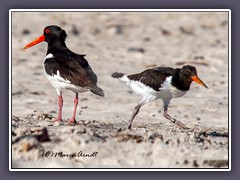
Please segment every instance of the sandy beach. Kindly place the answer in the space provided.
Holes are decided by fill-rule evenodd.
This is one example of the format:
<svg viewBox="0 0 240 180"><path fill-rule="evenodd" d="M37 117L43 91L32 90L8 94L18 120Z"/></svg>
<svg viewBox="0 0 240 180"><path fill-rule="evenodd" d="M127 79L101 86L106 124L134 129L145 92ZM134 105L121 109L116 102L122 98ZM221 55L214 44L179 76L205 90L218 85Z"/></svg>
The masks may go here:
<svg viewBox="0 0 240 180"><path fill-rule="evenodd" d="M12 12L12 116L10 122L12 126L12 155L12 168L228 168L229 157L228 90L228 12L223 12ZM79 104L77 112L77 124L73 125L54 123L58 110L58 97L56 92L44 75L42 65L47 49L47 43L42 43L23 51L24 46L42 34L44 27L54 24L59 26L68 33L66 43L69 49L79 54L86 54L86 58L98 77L98 86L104 90L106 97L100 97L88 92L79 94ZM189 92L181 98L172 99L168 113L188 126L188 130L181 129L164 118L162 114L162 101L158 100L144 105L133 122L133 131L126 129L130 117L134 108L142 98L132 93L131 89L123 83L111 77L112 72L123 72L127 74L134 74L149 68L160 66L180 68L187 63L197 68L199 77L208 85L209 90L193 82ZM63 112L64 121L70 120L73 108L74 93L66 90L63 94L64 101Z"/></svg>

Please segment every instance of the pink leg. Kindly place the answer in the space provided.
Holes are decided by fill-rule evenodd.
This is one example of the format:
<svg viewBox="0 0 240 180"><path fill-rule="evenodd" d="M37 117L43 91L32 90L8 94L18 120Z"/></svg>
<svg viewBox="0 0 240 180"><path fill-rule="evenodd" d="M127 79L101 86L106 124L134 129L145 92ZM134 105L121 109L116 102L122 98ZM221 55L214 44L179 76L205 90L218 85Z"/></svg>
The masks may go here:
<svg viewBox="0 0 240 180"><path fill-rule="evenodd" d="M78 93L76 93L76 96L74 100L74 108L73 115L69 122L72 123L76 123L77 122L75 118L76 116L76 111L78 103Z"/></svg>
<svg viewBox="0 0 240 180"><path fill-rule="evenodd" d="M132 124L135 117L138 113L140 109L140 108L147 102L143 101L135 107L132 115L130 120L129 121L128 129L131 130Z"/></svg>
<svg viewBox="0 0 240 180"><path fill-rule="evenodd" d="M164 111L163 116L167 119L174 123L181 128L186 129L188 129L188 127L186 126L180 121L173 118L167 113L168 107L168 105L165 105L164 107Z"/></svg>
<svg viewBox="0 0 240 180"><path fill-rule="evenodd" d="M62 112L63 102L63 98L61 94L58 98L59 111L58 112L58 117L56 121L62 121Z"/></svg>
<svg viewBox="0 0 240 180"><path fill-rule="evenodd" d="M138 113L140 108L141 108L142 105L141 104L137 105L134 109L134 110L130 120L129 121L128 129L131 130L132 124L133 121L135 117Z"/></svg>

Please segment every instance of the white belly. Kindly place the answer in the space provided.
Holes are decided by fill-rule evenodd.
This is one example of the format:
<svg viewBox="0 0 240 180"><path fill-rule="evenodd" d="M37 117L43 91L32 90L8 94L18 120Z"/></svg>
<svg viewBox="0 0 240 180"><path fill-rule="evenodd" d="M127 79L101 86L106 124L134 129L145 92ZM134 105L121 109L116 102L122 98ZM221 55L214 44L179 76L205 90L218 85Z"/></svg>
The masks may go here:
<svg viewBox="0 0 240 180"><path fill-rule="evenodd" d="M70 90L74 92L86 92L88 89L80 87L81 86L76 86L72 84L71 83L70 81L66 80L60 76L59 71L57 71L57 75L55 75L55 74L51 76L45 73L46 75L46 76L52 85L56 90L59 96L61 93L61 92L65 90L65 89Z"/></svg>
<svg viewBox="0 0 240 180"><path fill-rule="evenodd" d="M143 101L148 102L153 101L157 99L162 99L168 101L169 101L173 98L177 98L181 97L187 93L187 91L183 91L179 90L171 85L171 81L172 77L171 76L167 78L166 79L161 88L159 90L161 91L156 91L152 88L138 81L129 80L126 75L119 79L121 80L131 87L131 88L135 93L143 96Z"/></svg>

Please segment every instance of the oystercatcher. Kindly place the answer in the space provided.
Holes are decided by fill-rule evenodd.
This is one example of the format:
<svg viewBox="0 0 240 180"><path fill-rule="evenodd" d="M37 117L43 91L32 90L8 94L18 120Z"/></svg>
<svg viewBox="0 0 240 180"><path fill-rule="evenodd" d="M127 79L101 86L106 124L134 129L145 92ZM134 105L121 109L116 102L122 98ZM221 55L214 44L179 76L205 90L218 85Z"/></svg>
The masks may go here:
<svg viewBox="0 0 240 180"><path fill-rule="evenodd" d="M43 67L45 74L52 85L56 89L58 96L58 102L59 108L57 121L62 121L62 113L63 99L62 94L65 89L73 91L76 95L74 101L74 108L73 115L69 122L74 124L76 121L75 117L78 103L78 93L85 92L89 90L93 93L100 96L104 96L104 92L101 88L97 87L97 77L90 66L85 58L85 55L75 53L68 49L65 42L67 35L65 31L59 27L55 25L51 25L44 28L44 32L41 36L25 46L24 49L26 49L44 41L48 44L47 54L45 58L43 63Z"/></svg>
<svg viewBox="0 0 240 180"><path fill-rule="evenodd" d="M128 129L131 129L132 123L135 117L138 113L141 107L145 104L149 102L153 101L157 99L162 99L163 103L163 108L164 110L163 115L164 117L177 125L182 128L187 129L187 128L182 122L175 119L170 116L167 112L169 104L172 98L178 98L183 96L187 93L190 88L192 81L194 81L203 86L208 88L206 84L198 77L196 68L190 65L186 65L181 68L162 67L158 67L146 70L142 72L137 74L127 75L123 73L116 72L112 74L112 78L117 78L125 83L130 86L135 93L142 95L142 99L139 104L135 107L131 117L129 121Z"/></svg>

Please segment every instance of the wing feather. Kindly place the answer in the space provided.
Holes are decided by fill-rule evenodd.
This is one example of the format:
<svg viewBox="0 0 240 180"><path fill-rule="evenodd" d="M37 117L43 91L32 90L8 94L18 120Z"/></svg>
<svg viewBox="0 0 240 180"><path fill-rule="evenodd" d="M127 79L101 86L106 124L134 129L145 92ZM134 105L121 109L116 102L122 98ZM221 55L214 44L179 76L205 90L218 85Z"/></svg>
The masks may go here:
<svg viewBox="0 0 240 180"><path fill-rule="evenodd" d="M160 91L161 86L166 79L167 77L172 76L177 72L177 69L175 69L168 67L156 67L158 68L148 69L140 73L136 74L128 75L128 78L131 80L138 81L152 88L157 91Z"/></svg>

